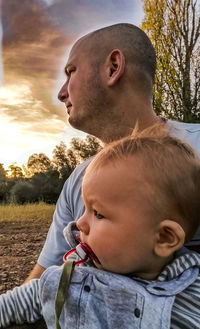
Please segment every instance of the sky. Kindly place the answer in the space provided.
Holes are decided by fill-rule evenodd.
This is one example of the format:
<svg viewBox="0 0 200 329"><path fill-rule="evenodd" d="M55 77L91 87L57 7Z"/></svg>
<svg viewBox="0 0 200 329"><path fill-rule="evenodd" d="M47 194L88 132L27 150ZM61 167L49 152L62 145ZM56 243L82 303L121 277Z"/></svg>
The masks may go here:
<svg viewBox="0 0 200 329"><path fill-rule="evenodd" d="M98 28L120 22L128 22L140 26L143 16L142 2L138 0L0 0L0 124L0 163L4 164L5 169L15 161L18 165L26 164L29 156L34 153L44 153L51 158L53 149L63 140L68 146L72 137L84 138L85 134L73 128L68 124L65 106L57 101L57 94L65 79L63 71L69 50L76 39L89 32Z"/></svg>

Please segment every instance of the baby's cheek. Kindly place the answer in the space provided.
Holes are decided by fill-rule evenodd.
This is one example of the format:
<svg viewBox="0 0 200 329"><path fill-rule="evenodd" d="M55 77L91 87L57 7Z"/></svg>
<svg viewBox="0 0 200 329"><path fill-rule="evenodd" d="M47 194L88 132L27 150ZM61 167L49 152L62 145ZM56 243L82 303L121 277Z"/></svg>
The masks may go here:
<svg viewBox="0 0 200 329"><path fill-rule="evenodd" d="M97 268L103 270L104 269L102 265L94 261L93 262Z"/></svg>

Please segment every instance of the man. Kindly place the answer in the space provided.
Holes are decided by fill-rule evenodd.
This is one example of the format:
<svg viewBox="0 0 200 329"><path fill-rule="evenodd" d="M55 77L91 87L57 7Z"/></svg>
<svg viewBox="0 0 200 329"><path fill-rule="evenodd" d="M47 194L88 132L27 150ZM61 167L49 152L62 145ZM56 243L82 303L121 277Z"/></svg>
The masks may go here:
<svg viewBox="0 0 200 329"><path fill-rule="evenodd" d="M65 69L67 79L58 95L59 100L65 103L69 117L69 122L73 127L95 136L107 143L131 134L133 128L137 125L140 130L148 127L160 121L165 121L167 127L173 135L185 139L200 153L200 125L172 122L156 116L152 107L152 94L156 64L155 51L150 41L144 32L134 25L128 24L117 24L90 33L77 41L71 51ZM81 179L90 160L79 165L66 182L57 203L52 224L49 231L46 241L37 263L26 281L40 276L45 269L51 265L62 263L62 257L69 247L66 243L62 231L69 221L76 220L83 214L84 210L81 194ZM196 239L198 244L199 235Z"/></svg>

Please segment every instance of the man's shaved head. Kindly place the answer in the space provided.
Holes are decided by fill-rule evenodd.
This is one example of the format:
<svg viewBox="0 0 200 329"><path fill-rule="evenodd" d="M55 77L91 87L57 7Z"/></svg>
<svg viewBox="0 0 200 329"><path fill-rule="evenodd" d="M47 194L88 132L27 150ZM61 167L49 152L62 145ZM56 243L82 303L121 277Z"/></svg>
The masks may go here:
<svg viewBox="0 0 200 329"><path fill-rule="evenodd" d="M87 53L93 56L93 60L97 63L100 63L104 61L108 54L114 49L120 49L124 55L126 64L130 69L134 84L139 88L145 89L149 86L151 90L153 85L156 67L156 58L155 51L149 39L145 33L139 28L131 24L125 23L120 23L97 30L89 34L78 41L79 42L83 41L83 45L85 43Z"/></svg>
<svg viewBox="0 0 200 329"><path fill-rule="evenodd" d="M144 32L136 26L126 23L122 23L103 28L92 32L84 36L77 41L72 48L65 69L67 77L66 82L61 89L58 96L60 100L66 104L69 116L69 123L76 128L96 136L106 143L130 134L137 121L141 129L158 121L152 107L152 94L156 62L154 49L150 41Z"/></svg>

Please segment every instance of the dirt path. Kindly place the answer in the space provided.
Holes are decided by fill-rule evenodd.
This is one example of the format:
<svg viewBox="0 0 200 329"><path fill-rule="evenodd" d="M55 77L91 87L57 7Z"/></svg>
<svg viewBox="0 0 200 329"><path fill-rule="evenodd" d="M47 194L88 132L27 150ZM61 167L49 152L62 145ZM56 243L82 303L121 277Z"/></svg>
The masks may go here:
<svg viewBox="0 0 200 329"><path fill-rule="evenodd" d="M22 284L25 279L28 275L36 262L36 261L44 243L49 226L49 223L46 221L38 221L28 220L26 221L20 221L0 222L0 294L18 285ZM28 329L32 328L37 329L42 329L47 327L40 320L37 324L20 326L18 325L14 325L10 328L17 329Z"/></svg>

